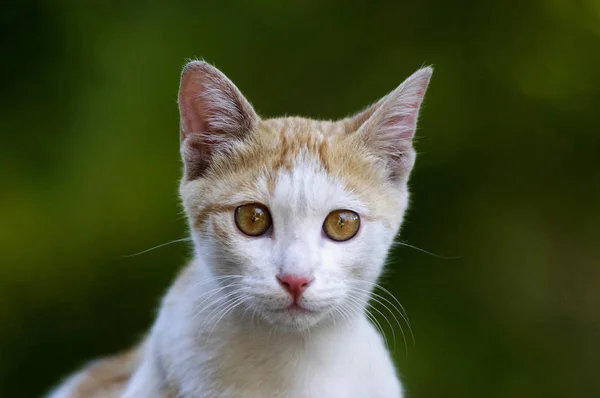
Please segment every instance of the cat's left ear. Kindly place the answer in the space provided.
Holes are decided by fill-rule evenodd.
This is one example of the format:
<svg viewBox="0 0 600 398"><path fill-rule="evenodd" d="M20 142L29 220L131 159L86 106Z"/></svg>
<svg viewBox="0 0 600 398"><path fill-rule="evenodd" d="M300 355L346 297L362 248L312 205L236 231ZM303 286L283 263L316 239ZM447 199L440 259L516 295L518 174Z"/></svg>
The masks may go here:
<svg viewBox="0 0 600 398"><path fill-rule="evenodd" d="M416 128L419 111L433 71L430 66L420 69L408 78L397 88L379 101L355 116L349 120L349 126L355 133L384 160L389 171L389 175L392 180L403 181L407 178L414 164L415 154L412 143Z"/></svg>
<svg viewBox="0 0 600 398"><path fill-rule="evenodd" d="M251 105L237 88L225 75L212 65L202 61L192 61L185 66L182 74L178 100L181 120L180 125L181 152L185 170L185 178L191 180L201 177L210 166L211 161L215 154L226 149L233 141L242 139L252 131L258 122L259 118Z"/></svg>

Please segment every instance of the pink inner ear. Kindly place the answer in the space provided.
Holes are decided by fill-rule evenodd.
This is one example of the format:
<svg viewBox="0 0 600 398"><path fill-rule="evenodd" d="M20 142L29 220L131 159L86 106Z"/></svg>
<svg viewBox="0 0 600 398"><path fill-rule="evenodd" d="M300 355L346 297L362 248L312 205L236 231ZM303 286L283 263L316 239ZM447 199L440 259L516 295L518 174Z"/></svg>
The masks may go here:
<svg viewBox="0 0 600 398"><path fill-rule="evenodd" d="M388 128L396 130L397 137L402 139L406 139L410 140L414 136L419 108L418 109L419 103L415 103L406 106L405 113L398 114L394 114L383 122Z"/></svg>
<svg viewBox="0 0 600 398"><path fill-rule="evenodd" d="M186 64L182 76L178 99L180 112L180 137L182 145L181 150L188 178L194 178L203 174L208 167L215 151L219 151L222 145L232 140L239 139L251 132L258 118L252 107L235 86L227 77L214 67L204 62L196 61Z"/></svg>
<svg viewBox="0 0 600 398"><path fill-rule="evenodd" d="M192 132L199 132L203 130L203 124L200 118L195 117L195 113L189 110L189 106L180 105L181 121L181 125L180 138L182 142L186 135Z"/></svg>
<svg viewBox="0 0 600 398"><path fill-rule="evenodd" d="M381 137L390 139L389 134L395 134L395 139L407 140L411 140L415 133L419 110L423 100L430 78L432 72L432 68L423 68L412 75L406 81L390 94L378 111L380 119L380 128L387 130L388 137Z"/></svg>
<svg viewBox="0 0 600 398"><path fill-rule="evenodd" d="M369 112L368 118L357 131L365 140L388 165L390 179L400 180L406 177L410 171L414 158L414 151L412 147L412 139L415 133L419 111L432 72L432 68L423 68L415 73L397 88L377 103L374 111L372 106L365 112ZM363 115L357 115L354 120L364 120Z"/></svg>
<svg viewBox="0 0 600 398"><path fill-rule="evenodd" d="M179 94L179 106L180 106L182 138L191 133L201 133L207 137L214 135L217 140L238 137L246 133L252 128L258 117L250 104L230 80L217 69L206 63L197 61L189 63L184 69Z"/></svg>
<svg viewBox="0 0 600 398"><path fill-rule="evenodd" d="M179 96L179 103L181 122L181 139L183 140L187 134L197 132L204 132L206 128L206 112L202 103L202 98L205 94L205 86L203 82L203 70L187 72L187 69L182 76L181 86Z"/></svg>

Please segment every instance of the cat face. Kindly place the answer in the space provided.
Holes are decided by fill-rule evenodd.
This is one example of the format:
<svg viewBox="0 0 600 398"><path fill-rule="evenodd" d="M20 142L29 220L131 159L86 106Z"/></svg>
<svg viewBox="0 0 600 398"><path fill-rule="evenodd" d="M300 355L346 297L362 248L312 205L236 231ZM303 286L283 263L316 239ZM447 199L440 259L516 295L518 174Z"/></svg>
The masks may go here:
<svg viewBox="0 0 600 398"><path fill-rule="evenodd" d="M180 93L182 155L185 169L180 192L189 219L197 257L217 276L229 305L251 313L275 327L300 331L326 321L342 321L363 311L374 283L381 273L387 252L401 224L408 201L407 181L415 156L411 142L420 105L431 74L431 68L421 69L393 92L358 115L336 122L317 121L300 118L289 118L261 120L235 86L219 71L204 62L192 62L184 68Z"/></svg>

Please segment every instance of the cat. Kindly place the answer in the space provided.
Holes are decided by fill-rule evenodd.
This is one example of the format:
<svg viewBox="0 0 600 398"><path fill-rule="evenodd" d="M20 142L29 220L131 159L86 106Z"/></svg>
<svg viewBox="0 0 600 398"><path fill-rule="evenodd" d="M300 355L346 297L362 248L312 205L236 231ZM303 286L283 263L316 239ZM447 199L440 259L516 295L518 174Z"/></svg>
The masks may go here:
<svg viewBox="0 0 600 398"><path fill-rule="evenodd" d="M184 164L180 192L194 246L194 258L180 274L164 298L157 319L144 341L126 354L96 361L71 377L51 393L50 398L234 398L402 398L403 388L382 338L366 316L365 309L372 290L381 272L389 249L402 223L409 197L407 182L416 157L412 142L420 109L433 69L428 67L421 68L385 97L354 116L337 121L320 121L297 117L261 119L235 85L220 71L204 61L190 61L183 69L179 93L181 158Z"/></svg>

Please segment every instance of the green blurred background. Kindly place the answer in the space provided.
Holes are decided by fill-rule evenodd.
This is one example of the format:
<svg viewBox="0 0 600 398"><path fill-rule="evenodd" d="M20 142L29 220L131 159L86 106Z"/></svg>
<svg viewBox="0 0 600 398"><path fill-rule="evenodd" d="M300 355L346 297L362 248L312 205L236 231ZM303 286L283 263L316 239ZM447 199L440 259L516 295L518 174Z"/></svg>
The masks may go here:
<svg viewBox="0 0 600 398"><path fill-rule="evenodd" d="M410 397L600 397L600 10L599 0L459 1L428 0L407 2L311 1L284 2L272 0L218 2L48 1L4 1L0 15L2 61L0 173L0 397L37 397L86 360L120 350L136 341L152 322L159 299L191 251L184 243L169 245L135 257L123 257L186 235L186 227L176 193L180 170L176 95L180 71L186 58L202 58L217 65L241 88L262 115L296 114L322 118L339 118L381 97L424 63L436 66L419 128L419 156L412 180L413 202L402 236L405 242L458 260L441 259L401 246L394 251L386 284L409 310L416 341L405 354L402 340L396 341L394 354Z"/></svg>

